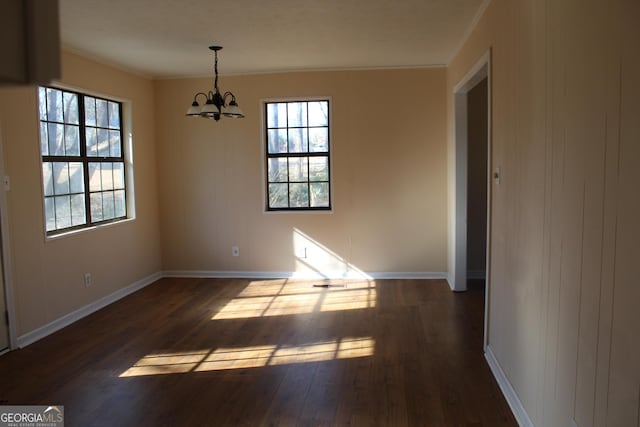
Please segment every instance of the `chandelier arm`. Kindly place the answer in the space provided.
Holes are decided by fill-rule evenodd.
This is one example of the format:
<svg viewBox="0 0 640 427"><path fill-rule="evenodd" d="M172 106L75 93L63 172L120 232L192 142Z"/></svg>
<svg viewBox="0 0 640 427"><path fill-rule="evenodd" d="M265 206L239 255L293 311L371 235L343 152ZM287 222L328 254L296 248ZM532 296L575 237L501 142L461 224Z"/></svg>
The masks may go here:
<svg viewBox="0 0 640 427"><path fill-rule="evenodd" d="M200 95L201 95L208 99L208 97L206 93L202 92L199 92L194 95L194 101L197 101L197 97Z"/></svg>
<svg viewBox="0 0 640 427"><path fill-rule="evenodd" d="M235 101L235 96L232 92L228 91L227 92L226 91L222 97L224 104L225 105L226 105L226 101L229 96L231 97L231 101Z"/></svg>

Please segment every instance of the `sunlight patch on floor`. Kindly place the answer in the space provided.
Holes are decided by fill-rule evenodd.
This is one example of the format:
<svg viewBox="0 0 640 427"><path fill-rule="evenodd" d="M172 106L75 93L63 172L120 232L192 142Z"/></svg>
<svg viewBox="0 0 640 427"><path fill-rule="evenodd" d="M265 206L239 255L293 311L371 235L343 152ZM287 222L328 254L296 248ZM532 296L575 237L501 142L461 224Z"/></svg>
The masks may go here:
<svg viewBox="0 0 640 427"><path fill-rule="evenodd" d="M355 358L368 357L374 355L375 340L370 337L348 337L337 340L306 344L298 346L278 346L274 345L252 346L240 348L220 348L213 350L204 350L188 352L151 354L142 358L119 377L127 377L213 371L233 369L258 368L268 366L306 363Z"/></svg>
<svg viewBox="0 0 640 427"><path fill-rule="evenodd" d="M365 281L344 285L328 283L326 288L320 287L313 287L313 282L305 282L301 284L287 283L283 282L279 285L252 282L235 298L230 301L213 315L212 320L248 318L302 314L316 312L326 312L342 310L352 310L372 308L376 306L376 290L374 282ZM321 280L319 284L324 285Z"/></svg>

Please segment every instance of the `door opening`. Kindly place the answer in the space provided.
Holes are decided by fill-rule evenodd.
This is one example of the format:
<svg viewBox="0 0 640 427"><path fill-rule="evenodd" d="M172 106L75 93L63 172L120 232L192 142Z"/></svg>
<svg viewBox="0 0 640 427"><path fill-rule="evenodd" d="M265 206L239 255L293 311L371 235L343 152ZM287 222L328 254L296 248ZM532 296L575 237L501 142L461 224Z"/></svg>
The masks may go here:
<svg viewBox="0 0 640 427"><path fill-rule="evenodd" d="M467 93L467 153L467 221L466 270L467 288L485 288L486 278L487 223L487 194L488 160L488 80L486 76Z"/></svg>
<svg viewBox="0 0 640 427"><path fill-rule="evenodd" d="M484 345L486 350L488 335L488 322L490 286L490 255L491 192L489 171L491 170L491 85L490 64L491 52L487 51L454 88L454 121L455 141L453 199L453 216L450 241L451 245L450 284L453 291L466 291L469 287L469 280L480 280L485 289Z"/></svg>
<svg viewBox="0 0 640 427"><path fill-rule="evenodd" d="M9 256L8 252L9 244L8 236L7 232L8 228L7 217L6 188L0 188L0 354L16 347L16 342L14 325L13 296L9 275ZM2 129L0 126L0 177L4 177L4 160L2 154L3 152Z"/></svg>

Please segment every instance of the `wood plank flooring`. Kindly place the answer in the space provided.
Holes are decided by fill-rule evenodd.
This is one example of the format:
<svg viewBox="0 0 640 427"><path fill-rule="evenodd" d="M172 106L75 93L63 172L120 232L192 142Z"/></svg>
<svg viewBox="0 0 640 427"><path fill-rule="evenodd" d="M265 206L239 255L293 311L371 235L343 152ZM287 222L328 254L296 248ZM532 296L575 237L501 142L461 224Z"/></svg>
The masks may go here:
<svg viewBox="0 0 640 427"><path fill-rule="evenodd" d="M513 426L517 425L482 355L483 313L483 290L453 294L443 280L314 281L222 279L190 279L164 279L26 348L0 356L0 404L64 404L66 426L490 426Z"/></svg>

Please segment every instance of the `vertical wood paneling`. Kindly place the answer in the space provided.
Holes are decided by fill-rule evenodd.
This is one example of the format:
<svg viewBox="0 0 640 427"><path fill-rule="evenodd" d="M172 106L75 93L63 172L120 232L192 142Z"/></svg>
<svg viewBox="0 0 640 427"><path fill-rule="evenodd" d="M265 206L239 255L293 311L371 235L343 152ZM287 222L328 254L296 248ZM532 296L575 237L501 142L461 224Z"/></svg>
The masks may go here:
<svg viewBox="0 0 640 427"><path fill-rule="evenodd" d="M640 289L638 277L640 229L638 222L640 215L640 193L638 187L640 180L640 126L638 121L640 117L640 49L639 45L640 35L640 5L636 2L623 2L622 14L618 21L621 28L621 63L619 181L619 196L617 200L617 229L615 253L613 306L607 420L607 426L624 426L637 424L639 415L638 406L638 390L640 382L640 341L638 331L640 323L640 311L637 306L640 301Z"/></svg>
<svg viewBox="0 0 640 427"><path fill-rule="evenodd" d="M494 188L492 206L492 270L489 344L535 426L569 426L573 420L581 427L638 425L640 417L640 341L637 330L640 320L638 275L640 230L640 83L640 3L632 0L494 0L467 44L449 68L449 76L459 75L477 54L474 49L493 47L493 163L503 167L503 183Z"/></svg>

